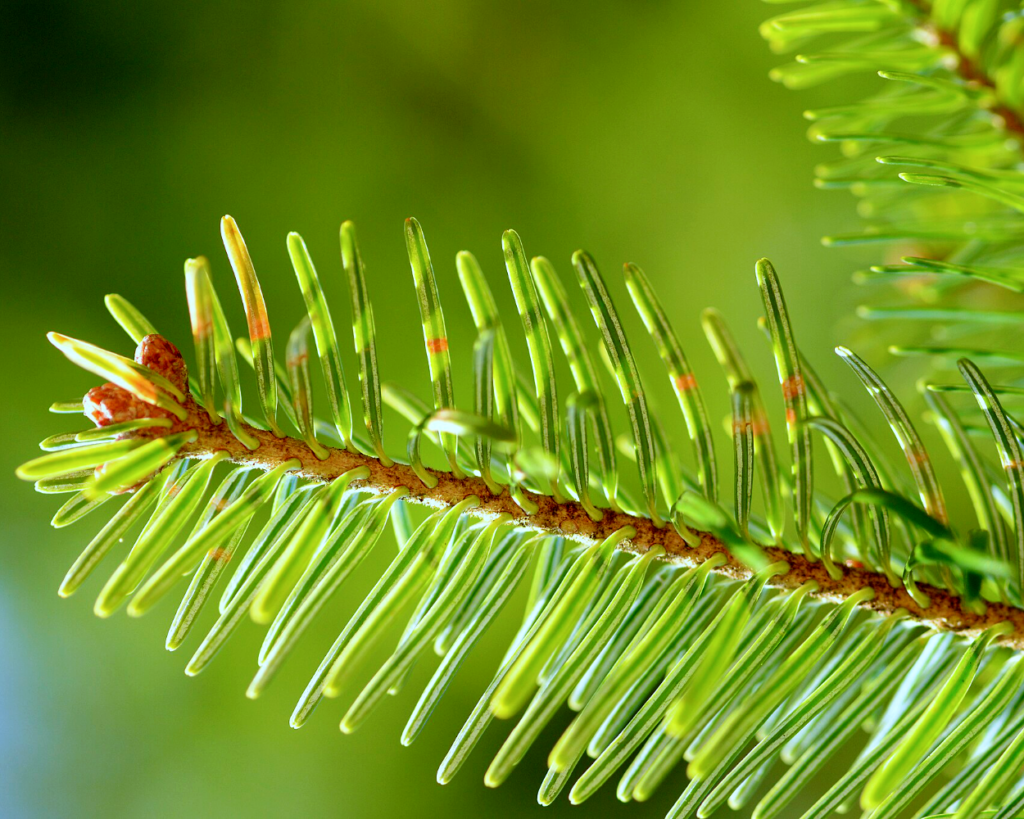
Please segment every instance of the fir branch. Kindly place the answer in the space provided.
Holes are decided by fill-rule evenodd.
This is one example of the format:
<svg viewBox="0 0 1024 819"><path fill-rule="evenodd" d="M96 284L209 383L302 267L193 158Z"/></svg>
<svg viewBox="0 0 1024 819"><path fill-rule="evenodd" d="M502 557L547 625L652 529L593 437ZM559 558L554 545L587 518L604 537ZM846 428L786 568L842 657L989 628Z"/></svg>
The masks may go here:
<svg viewBox="0 0 1024 819"><path fill-rule="evenodd" d="M685 757L690 780L668 816L707 816L725 802L742 807L779 757L794 766L755 809L758 819L777 817L816 769L862 725L874 734L858 758L804 816L819 819L859 798L874 819L895 819L952 761L967 758L961 773L931 796L923 812L953 810L962 819L1003 803L995 815L1007 819L1024 804L1024 784L1012 785L1024 734L1020 678L1024 643L1024 476L1020 422L1003 406L1020 392L1019 378L990 379L974 362L1019 367L1019 352L988 350L994 332L1006 343L1020 316L961 296L996 287L999 307L1022 290L1021 106L1024 102L1023 14L1000 15L1000 0L834 0L776 16L761 29L779 52L827 38L837 50L802 56L774 76L798 87L872 67L889 83L874 99L807 112L815 139L844 143L844 159L819 169L821 187L851 187L878 226L831 243L914 240L915 254L860 275L864 284L912 274L934 282L910 303L860 309L862 317L923 319L955 325L957 334L983 336L954 346L896 345L897 353L955 359L965 385L928 384L927 403L970 493L978 527L959 527L948 518L940 476L902 399L856 352L838 347L890 426L907 464L891 463L847 406L822 383L797 343L779 277L766 259L755 267L786 418L790 464L780 462L754 375L717 311L705 311L702 324L729 382L735 482L732 509L720 504L715 441L697 378L646 275L634 264L623 267L627 288L672 382L697 469L688 468L648 402L630 340L595 259L580 250L571 259L613 387L605 388L582 325L550 261L528 255L515 231L502 235L506 267L530 355L530 373L517 371L487 280L471 253L455 260L478 333L473 349L473 411L457 407L442 302L422 227L412 218L404 225L434 401L379 381L372 303L352 223L341 225L341 257L349 288L365 431L354 429L339 340L315 267L300 236L290 233L287 245L307 310L289 337L285 364L274 358L267 305L240 230L228 216L220 228L248 321L249 339L232 339L206 258L189 259L184 268L197 365L193 382L178 350L122 296L108 296L107 308L137 346L134 360L57 333L49 338L74 363L109 381L54 412L84 412L96 428L47 437L43 455L17 470L41 492L72 494L52 522L62 527L130 494L70 568L60 594L71 595L133 526L145 525L96 598L95 613L144 615L183 578L192 577L167 633L168 650L182 646L237 549L248 546L220 597L214 622L185 668L191 676L206 668L246 616L268 627L247 696L259 697L309 625L392 524L401 548L317 667L292 713L292 727L302 726L322 700L342 693L359 659L408 602L418 601L393 650L340 720L348 734L395 691L430 644L443 658L409 718L402 742L413 742L468 654L534 564L522 626L438 771L439 782L450 782L490 722L522 714L486 772L492 788L505 780L565 702L578 712L552 749L538 800L547 805L563 791L586 753L595 760L570 789L571 802L585 801L637 751L618 784L619 799L645 801ZM810 437L820 431L844 493L837 501L815 485ZM381 400L409 419L405 465L386 452ZM333 424L314 415L307 339L313 333ZM255 373L262 419L244 415L237 353ZM578 391L559 400L553 329ZM617 391L629 418L629 432L617 438L605 408ZM447 471L425 468L420 448L430 442L446 457ZM938 392L972 394L977 407L960 409ZM615 448L637 467L638 502ZM996 446L998 465L973 441L981 434ZM751 508L754 484L762 486L764 519ZM894 131L893 122L919 117L928 125ZM434 508L417 527L410 504ZM876 157L879 144L899 144L899 154ZM796 538L787 534L786 503L792 503ZM987 777L978 760L999 754ZM601 465L590 469L590 443Z"/></svg>
<svg viewBox="0 0 1024 819"><path fill-rule="evenodd" d="M700 542L690 545L673 527L658 527L647 517L604 509L602 518L595 521L580 502L569 499L559 501L548 495L523 490L538 511L527 514L506 491L495 495L482 479L474 476L457 477L448 471L425 469L437 482L430 487L406 464L385 465L372 455L328 446L326 458L318 458L303 441L246 425L244 430L259 443L254 450L247 449L224 425L216 425L193 400L185 404L189 418L175 425L174 431L194 430L198 437L178 450L177 458L202 460L223 452L227 461L267 472L296 460L300 464L289 471L298 477L317 483L331 483L342 475L357 470L366 472L366 477L352 480L352 490L384 496L396 490L407 490L406 500L439 509L448 509L473 498L475 502L465 514L489 520L505 515L516 528L561 536L585 544L598 543L625 529L635 532L616 547L640 556L660 546L666 562L691 568L712 560L711 572L742 581L753 576L752 568L734 555L727 544L710 532L695 530ZM1024 610L999 603L990 603L983 615L965 608L959 597L944 589L922 583L917 586L931 603L923 608L904 588L895 588L881 574L856 566L842 566L838 580L830 575L824 564L781 547L762 545L770 562L785 562L790 569L772 577L768 584L791 591L811 582L817 585L808 595L838 603L868 588L872 594L858 604L868 610L888 615L904 609L912 619L937 630L973 636L1000 622L1010 623L1014 628L999 639L1002 645L1024 650Z"/></svg>

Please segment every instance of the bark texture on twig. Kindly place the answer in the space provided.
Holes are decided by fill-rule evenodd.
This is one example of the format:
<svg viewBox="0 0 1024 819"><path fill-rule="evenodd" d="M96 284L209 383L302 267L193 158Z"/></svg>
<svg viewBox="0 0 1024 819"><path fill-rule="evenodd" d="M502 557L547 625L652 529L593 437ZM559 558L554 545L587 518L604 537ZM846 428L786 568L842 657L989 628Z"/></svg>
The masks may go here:
<svg viewBox="0 0 1024 819"><path fill-rule="evenodd" d="M223 450L232 462L268 470L293 458L301 464L294 472L311 481L329 481L350 470L364 466L369 472L369 478L351 483L353 487L380 494L402 487L408 489L408 501L446 508L475 495L480 503L469 514L485 517L505 513L512 517L516 526L558 534L581 541L598 541L627 526L637 533L620 547L636 554L658 545L667 551L664 559L683 565L697 565L720 553L726 561L714 571L735 578L746 578L752 573L711 533L699 532L701 542L691 549L671 527L658 528L647 518L604 510L601 521L592 520L578 501L557 502L549 496L525 493L537 506L537 513L527 516L506 491L495 496L479 477L455 478L448 472L429 470L438 482L432 489L424 485L408 465L397 463L386 467L373 457L354 451L330 448L326 459L319 461L304 442L289 437L277 438L270 432L250 427L246 430L260 442L254 451L247 450L230 432L226 424L212 425L208 415L189 399L189 420L175 425L175 429L197 429L199 438L180 452L182 457L201 458ZM964 610L958 597L945 590L919 583L919 587L931 600L931 606L923 610L903 588L892 588L883 575L866 569L842 566L843 577L834 581L821 563L778 547L764 547L770 560L788 562L790 571L773 579L771 584L793 590L811 579L819 585L815 597L839 601L862 589L871 587L875 598L861 605L885 615L904 608L913 619L935 628L973 635L1001 621L1010 621L1015 629L1002 643L1024 650L1024 611L1004 604L990 604L985 615Z"/></svg>

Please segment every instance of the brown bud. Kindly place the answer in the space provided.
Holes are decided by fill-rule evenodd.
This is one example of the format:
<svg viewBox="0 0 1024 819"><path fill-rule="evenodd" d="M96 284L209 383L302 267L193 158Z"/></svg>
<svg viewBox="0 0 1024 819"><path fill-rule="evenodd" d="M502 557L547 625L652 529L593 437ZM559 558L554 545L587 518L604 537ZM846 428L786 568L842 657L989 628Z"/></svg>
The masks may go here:
<svg viewBox="0 0 1024 819"><path fill-rule="evenodd" d="M90 389L83 401L84 415L99 427L103 427L143 418L176 418L173 414L143 401L124 389L112 383L108 382L100 386Z"/></svg>
<svg viewBox="0 0 1024 819"><path fill-rule="evenodd" d="M140 410L148 405L138 399L126 390L114 384L108 382L100 386L90 389L83 401L84 415L100 427L134 420L140 417Z"/></svg>
<svg viewBox="0 0 1024 819"><path fill-rule="evenodd" d="M158 334L149 334L140 341L135 353L135 359L136 363L143 365L162 375L184 393L189 393L187 369L182 356L175 344Z"/></svg>

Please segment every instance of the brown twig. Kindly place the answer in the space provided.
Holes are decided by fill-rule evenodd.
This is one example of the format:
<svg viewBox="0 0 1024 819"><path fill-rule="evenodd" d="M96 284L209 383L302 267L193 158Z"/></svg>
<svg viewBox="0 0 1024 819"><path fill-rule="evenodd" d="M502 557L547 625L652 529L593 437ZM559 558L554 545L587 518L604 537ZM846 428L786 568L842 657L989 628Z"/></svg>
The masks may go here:
<svg viewBox="0 0 1024 819"><path fill-rule="evenodd" d="M577 501L556 502L551 496L525 493L537 506L537 512L527 516L506 491L495 496L479 477L456 478L449 472L429 470L438 483L428 488L408 465L396 463L386 467L375 458L355 451L329 448L327 457L320 461L303 441L289 437L277 438L270 432L247 426L246 430L260 443L252 452L233 436L224 422L214 426L207 414L188 398L189 419L175 424L175 429L196 429L198 440L182 449L180 457L203 458L223 450L232 462L266 471L295 458L300 464L294 473L310 481L327 482L350 470L362 467L370 473L366 479L351 482L352 487L382 495L403 486L409 493L407 500L436 507L449 507L474 495L480 503L468 513L485 518L508 513L518 527L562 535L580 542L600 541L627 526L637 533L621 545L623 549L639 555L656 546L664 547L667 561L686 566L701 564L717 554L726 558L714 571L738 579L750 577L751 571L732 556L722 542L710 533L698 532L701 542L692 548L670 527L658 528L647 518L605 510L600 521L594 521ZM811 580L817 582L816 598L841 601L865 587L874 590L874 598L862 606L887 615L904 608L912 618L933 628L973 635L1001 621L1011 621L1015 630L1002 641L1016 649L1024 649L1024 611L1004 604L989 604L985 615L963 609L960 599L948 591L919 583L919 587L931 600L931 606L923 610L904 589L891 587L883 575L865 569L843 566L840 580L833 579L821 563L779 547L764 547L771 561L787 561L791 570L772 579L773 585L792 590Z"/></svg>
<svg viewBox="0 0 1024 819"><path fill-rule="evenodd" d="M940 29L931 22L931 4L925 0L908 0L927 20L918 26L934 37L938 44L950 51L956 59L956 71L965 80L986 88L995 92L997 87L994 81L977 62L966 55L963 51L955 32ZM1024 115L1002 102L998 102L988 109L992 114L1000 118L1003 130L1019 138L1018 143L1024 151Z"/></svg>

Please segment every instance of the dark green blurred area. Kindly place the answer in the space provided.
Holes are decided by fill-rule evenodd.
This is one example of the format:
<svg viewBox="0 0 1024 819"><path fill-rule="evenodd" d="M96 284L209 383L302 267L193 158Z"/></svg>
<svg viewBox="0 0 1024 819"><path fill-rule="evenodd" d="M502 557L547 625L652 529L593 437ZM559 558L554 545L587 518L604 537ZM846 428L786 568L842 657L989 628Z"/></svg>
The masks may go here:
<svg viewBox="0 0 1024 819"><path fill-rule="evenodd" d="M819 247L818 235L854 223L848 201L812 189L810 166L826 156L805 141L799 113L825 94L792 95L765 77L774 59L756 33L769 9L756 2L488 3L444 0L433 3L7 3L0 35L0 107L2 210L0 337L4 354L2 545L0 584L0 811L5 817L470 816L532 814L552 731L500 792L482 786L482 773L505 728L492 729L453 785L434 784L436 766L497 663L514 624L512 616L474 653L421 739L409 750L397 743L402 724L431 669L422 662L402 693L351 738L337 732L341 708L330 702L298 733L286 724L295 697L357 599L355 586L321 619L263 700L245 700L260 634L249 627L199 679L180 673L198 635L173 656L163 649L169 606L136 623L121 613L105 622L90 614L99 576L68 602L56 597L57 584L104 514L61 531L46 526L58 503L13 479L14 466L34 455L39 439L82 422L45 413L50 401L80 396L95 380L67 364L42 336L53 329L128 353L131 345L102 308L108 291L126 295L190 355L181 262L206 253L236 332L245 326L217 229L224 212L239 220L262 281L279 345L302 310L285 249L286 231L302 232L326 285L348 353L347 297L341 286L337 229L343 218L356 220L375 304L381 375L430 396L416 305L402 238L402 218L417 215L430 243L457 365L466 365L473 334L453 262L461 248L476 252L507 310L512 308L501 261L500 231L515 226L530 253L547 255L570 284L569 255L579 246L594 254L618 297L655 400L677 441L682 427L653 350L626 299L620 263L633 260L647 270L709 391L715 419L726 411L724 383L699 329L700 309L715 304L729 317L768 386L774 379L770 357L752 322L760 311L752 263L768 255L782 274L801 343L827 375L839 373L830 353L850 309L849 260ZM684 786L680 774L647 806L620 806L610 786L574 815L662 816ZM388 446L401 452L407 425L388 411ZM470 401L469 369L458 366L457 394ZM345 362L354 389L355 358ZM548 813L569 812L565 799Z"/></svg>

